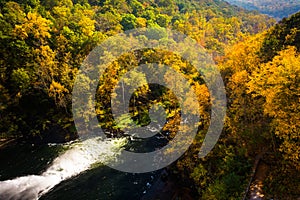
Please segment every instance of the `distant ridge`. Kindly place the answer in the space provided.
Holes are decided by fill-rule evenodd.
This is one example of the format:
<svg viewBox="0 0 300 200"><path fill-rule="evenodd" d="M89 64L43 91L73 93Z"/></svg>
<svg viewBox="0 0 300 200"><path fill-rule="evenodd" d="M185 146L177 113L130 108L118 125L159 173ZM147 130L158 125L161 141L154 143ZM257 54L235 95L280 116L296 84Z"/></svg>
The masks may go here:
<svg viewBox="0 0 300 200"><path fill-rule="evenodd" d="M250 10L256 10L264 14L270 15L278 20L283 19L281 18L287 17L299 11L300 11L300 1L298 0L225 0L228 2L234 5L236 5L244 8Z"/></svg>

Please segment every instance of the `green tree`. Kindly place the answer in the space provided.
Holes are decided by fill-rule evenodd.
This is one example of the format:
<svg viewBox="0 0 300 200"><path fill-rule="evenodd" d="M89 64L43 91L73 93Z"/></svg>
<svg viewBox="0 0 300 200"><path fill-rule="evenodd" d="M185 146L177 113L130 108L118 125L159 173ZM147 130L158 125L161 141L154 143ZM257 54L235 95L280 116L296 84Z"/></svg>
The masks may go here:
<svg viewBox="0 0 300 200"><path fill-rule="evenodd" d="M124 30L128 30L136 28L137 24L137 20L135 16L132 14L126 14L122 17L122 21L121 19L120 23L123 27Z"/></svg>

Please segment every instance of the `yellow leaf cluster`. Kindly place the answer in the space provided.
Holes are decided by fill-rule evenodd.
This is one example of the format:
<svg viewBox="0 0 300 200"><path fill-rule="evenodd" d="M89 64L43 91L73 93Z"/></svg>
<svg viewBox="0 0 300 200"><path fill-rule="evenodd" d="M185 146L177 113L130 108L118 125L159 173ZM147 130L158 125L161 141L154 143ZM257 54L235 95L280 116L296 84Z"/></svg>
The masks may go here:
<svg viewBox="0 0 300 200"><path fill-rule="evenodd" d="M38 39L43 42L45 40L43 39L50 38L51 36L50 32L49 34L50 29L50 25L52 24L50 20L44 18L37 13L33 13L29 12L26 17L23 23L19 25L16 25L14 30L14 34L22 39L24 39L28 38L30 34L32 34L34 38Z"/></svg>
<svg viewBox="0 0 300 200"><path fill-rule="evenodd" d="M53 80L51 84L48 93L49 91L49 96L54 98L55 102L59 105L64 106L64 104L67 102L64 102L64 98L62 97L66 96L64 95L70 92L64 87L64 86L59 83L55 81L54 82Z"/></svg>

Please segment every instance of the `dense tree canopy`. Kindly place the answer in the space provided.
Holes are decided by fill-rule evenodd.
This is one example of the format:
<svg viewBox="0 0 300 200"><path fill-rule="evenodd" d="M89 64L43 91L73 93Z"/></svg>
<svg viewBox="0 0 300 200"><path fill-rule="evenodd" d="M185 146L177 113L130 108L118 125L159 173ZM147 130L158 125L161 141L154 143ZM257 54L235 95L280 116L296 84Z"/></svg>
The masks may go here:
<svg viewBox="0 0 300 200"><path fill-rule="evenodd" d="M228 103L226 123L219 142L207 157L200 160L197 156L210 122L211 97L202 76L194 70L190 63L171 52L149 49L126 53L109 65L106 75L100 77L96 97L96 111L99 121L110 137L123 135L121 129L133 119L136 123L144 125L149 123L149 108L157 103L165 108L168 122L163 131L168 131L169 135L164 138L168 140L173 138L179 124L180 112L174 93L166 88L155 85L145 85L134 92L130 101L130 115L121 116L118 123L113 119L110 104L112 91L121 76L131 67L147 63L156 63L160 65L167 65L182 73L193 87L201 106L197 111L191 99L192 93L187 93L184 103L191 113L200 111L201 117L198 133L190 149L170 168L179 180L178 184L191 186L201 199L236 199L241 198L250 178L252 164L256 155L266 151L270 154L269 163L275 163L267 185L276 198L286 194L279 194L282 190L292 191L286 177L290 176L299 177L299 158L300 154L299 143L299 93L300 67L299 47L299 39L300 13L285 19L267 31L275 23L274 19L230 5L222 0L131 0L41 0L11 1L5 0L0 2L0 114L2 122L0 126L0 138L11 138L22 137L32 142L38 138L46 142L55 140L53 135L59 135L59 141L68 141L77 137L71 110L71 96L75 77L83 61L93 48L110 36L135 28L152 27L140 40L130 42L166 41L166 34L160 27L176 30L189 36L204 47L213 56L222 74L226 88ZM164 74L165 81L171 84L177 83L171 71ZM82 90L86 89L91 81L88 77L80 77L82 81ZM275 172L284 174L277 179L283 185L274 187L272 180L276 178ZM141 82L145 79L137 72L131 74L132 80ZM116 87L121 91L131 84L130 80L124 79L121 86ZM126 48L126 42L119 42L120 48ZM300 181L296 179L292 184L296 185ZM153 67L153 74L158 73Z"/></svg>

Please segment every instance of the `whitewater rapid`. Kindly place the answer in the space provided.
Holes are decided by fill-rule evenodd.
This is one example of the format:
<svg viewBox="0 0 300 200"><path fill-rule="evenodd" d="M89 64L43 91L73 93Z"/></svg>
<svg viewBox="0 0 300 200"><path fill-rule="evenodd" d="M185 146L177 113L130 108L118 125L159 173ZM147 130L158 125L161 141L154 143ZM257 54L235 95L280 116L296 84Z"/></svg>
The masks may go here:
<svg viewBox="0 0 300 200"><path fill-rule="evenodd" d="M100 138L87 139L87 140L70 145L70 149L65 152L54 160L50 166L40 175L30 175L16 178L11 180L1 181L0 184L0 200L36 200L46 193L59 183L65 180L75 176L91 168L95 164L99 163L104 164L113 160L121 152L122 148L126 143L126 139L121 139L103 140Z"/></svg>

